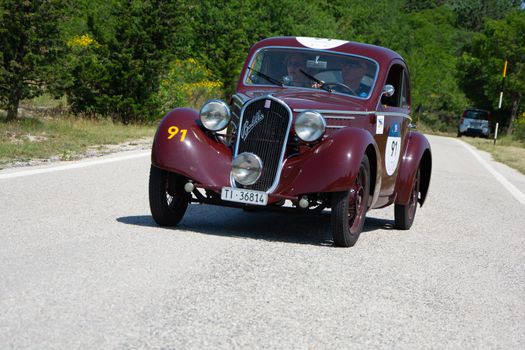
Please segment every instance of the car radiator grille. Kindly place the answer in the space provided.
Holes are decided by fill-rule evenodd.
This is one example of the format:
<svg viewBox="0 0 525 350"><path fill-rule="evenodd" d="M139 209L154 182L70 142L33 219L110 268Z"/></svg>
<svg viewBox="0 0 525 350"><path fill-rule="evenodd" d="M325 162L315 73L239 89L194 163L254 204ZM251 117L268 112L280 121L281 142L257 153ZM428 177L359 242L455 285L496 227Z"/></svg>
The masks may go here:
<svg viewBox="0 0 525 350"><path fill-rule="evenodd" d="M237 137L237 145L235 155L245 152L250 152L256 154L262 160L263 166L261 176L255 184L248 186L244 186L238 183L234 183L236 187L246 188L255 190L266 191L270 190L277 183L282 163L291 123L291 112L289 108L282 103L269 97L265 97L248 103L245 108L241 116Z"/></svg>

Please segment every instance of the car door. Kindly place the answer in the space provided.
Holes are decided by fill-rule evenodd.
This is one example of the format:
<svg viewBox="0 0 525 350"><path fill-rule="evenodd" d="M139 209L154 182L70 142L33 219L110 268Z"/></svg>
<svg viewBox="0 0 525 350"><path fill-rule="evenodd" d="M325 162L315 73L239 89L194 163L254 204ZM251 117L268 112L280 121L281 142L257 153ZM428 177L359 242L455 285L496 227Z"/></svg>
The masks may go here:
<svg viewBox="0 0 525 350"><path fill-rule="evenodd" d="M408 74L405 64L401 61L394 61L390 68L385 82L383 86L391 84L394 88L394 93L390 96L383 96L377 106L377 119L375 139L380 151L382 159L382 184L380 197L389 197L388 203L394 200L394 193L397 174L399 167L406 145L408 127L411 121L409 116L410 110L410 90Z"/></svg>

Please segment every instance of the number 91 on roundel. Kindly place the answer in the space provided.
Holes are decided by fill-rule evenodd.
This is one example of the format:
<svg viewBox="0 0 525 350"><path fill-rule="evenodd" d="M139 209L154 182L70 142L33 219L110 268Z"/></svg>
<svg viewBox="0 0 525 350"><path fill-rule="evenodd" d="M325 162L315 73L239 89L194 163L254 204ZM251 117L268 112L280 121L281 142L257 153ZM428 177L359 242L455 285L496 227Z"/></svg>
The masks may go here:
<svg viewBox="0 0 525 350"><path fill-rule="evenodd" d="M396 229L409 230L415 219L417 207L424 205L429 189L432 166L431 148L427 138L412 128L410 83L408 67L400 55L386 48L349 41L302 37L277 37L263 40L252 46L242 70L234 93L226 100L212 99L203 104L200 110L177 108L167 113L160 124L153 142L149 184L149 202L153 218L159 226L176 226L194 203L224 206L250 210L294 211L310 215L328 214L331 218L326 230L331 233L335 246L349 247L354 245L366 224L366 215L370 210L392 206ZM294 215L289 220L297 220L298 216Z"/></svg>

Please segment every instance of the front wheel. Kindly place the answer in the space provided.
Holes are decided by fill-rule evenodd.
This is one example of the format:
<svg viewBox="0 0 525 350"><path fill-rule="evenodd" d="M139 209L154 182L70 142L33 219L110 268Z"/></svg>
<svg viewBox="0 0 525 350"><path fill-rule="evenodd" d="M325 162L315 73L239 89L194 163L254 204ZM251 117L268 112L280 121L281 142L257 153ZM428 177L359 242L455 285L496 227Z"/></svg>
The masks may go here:
<svg viewBox="0 0 525 350"><path fill-rule="evenodd" d="M152 165L150 170L149 187L149 200L152 216L156 223L161 226L176 226L180 221L184 215L188 205L188 201L189 197L188 193L184 192L182 179L177 175L156 167Z"/></svg>
<svg viewBox="0 0 525 350"><path fill-rule="evenodd" d="M420 170L418 169L414 183L411 192L409 202L407 205L402 205L396 204L394 209L395 213L395 228L402 230L408 230L412 225L415 217L418 201L419 192L420 176Z"/></svg>
<svg viewBox="0 0 525 350"><path fill-rule="evenodd" d="M348 191L336 192L332 194L332 204L331 225L334 244L340 247L350 247L354 245L363 229L368 203L370 188L370 166L368 158L365 154L360 165L359 172L354 182Z"/></svg>

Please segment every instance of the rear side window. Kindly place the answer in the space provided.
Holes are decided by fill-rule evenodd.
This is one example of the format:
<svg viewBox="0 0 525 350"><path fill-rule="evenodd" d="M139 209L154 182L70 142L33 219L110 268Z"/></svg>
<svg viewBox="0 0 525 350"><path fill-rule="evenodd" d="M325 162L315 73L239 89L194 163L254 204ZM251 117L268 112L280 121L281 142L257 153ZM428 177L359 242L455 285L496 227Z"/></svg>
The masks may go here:
<svg viewBox="0 0 525 350"><path fill-rule="evenodd" d="M480 120L485 120L489 119L488 116L488 112L484 111L478 111L468 110L467 112L466 110L464 117L466 118Z"/></svg>

